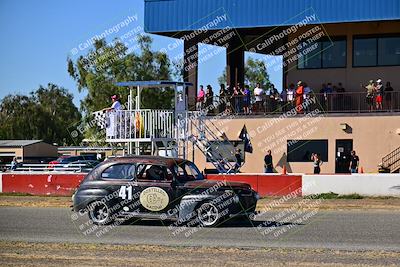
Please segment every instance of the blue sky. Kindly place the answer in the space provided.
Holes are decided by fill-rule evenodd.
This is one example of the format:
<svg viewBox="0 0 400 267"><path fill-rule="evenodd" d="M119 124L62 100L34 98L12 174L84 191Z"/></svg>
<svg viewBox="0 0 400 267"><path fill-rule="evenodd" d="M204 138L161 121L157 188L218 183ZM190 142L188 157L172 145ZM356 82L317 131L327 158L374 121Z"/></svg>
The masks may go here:
<svg viewBox="0 0 400 267"><path fill-rule="evenodd" d="M85 97L85 91L79 93L75 83L69 76L67 72L67 57L71 56L74 60L79 54L84 54L88 50L78 51L77 55L72 55L71 51L95 35L102 33L128 18L137 15L137 19L116 33L109 34L106 39L109 41L126 33L133 29L143 28L144 5L143 0L121 0L117 1L105 0L61 0L57 1L45 0L38 1L26 0L0 0L0 30L2 42L0 42L0 99L9 94L26 94L50 82L67 88L74 96L74 103L79 107L80 100ZM199 66L199 84L210 84L218 91L217 79L225 67L226 58L225 53L219 53ZM154 41L153 48L159 50L176 40L151 34ZM282 85L282 72L269 69L270 78L279 90ZM180 46L167 54L171 57L182 55L184 47ZM262 58L256 54L251 56ZM250 56L246 52L246 57Z"/></svg>

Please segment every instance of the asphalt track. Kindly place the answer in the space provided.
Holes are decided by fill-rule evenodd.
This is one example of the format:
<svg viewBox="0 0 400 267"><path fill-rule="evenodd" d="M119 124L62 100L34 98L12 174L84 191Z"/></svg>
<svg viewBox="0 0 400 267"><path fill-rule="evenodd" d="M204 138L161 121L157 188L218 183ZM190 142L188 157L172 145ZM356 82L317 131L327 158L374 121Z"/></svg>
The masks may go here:
<svg viewBox="0 0 400 267"><path fill-rule="evenodd" d="M319 211L301 223L292 223L279 212L275 211L258 216L254 222L247 222L230 221L215 228L200 229L195 227L187 228L172 228L160 221L144 221L112 227L103 227L95 229L93 225L86 224L86 216L76 218L68 208L31 208L1 207L0 212L0 240L38 242L130 244L206 246L241 247L320 248L354 250L385 250L400 251L400 233L399 229L400 217L400 211L362 211L358 210L342 211Z"/></svg>

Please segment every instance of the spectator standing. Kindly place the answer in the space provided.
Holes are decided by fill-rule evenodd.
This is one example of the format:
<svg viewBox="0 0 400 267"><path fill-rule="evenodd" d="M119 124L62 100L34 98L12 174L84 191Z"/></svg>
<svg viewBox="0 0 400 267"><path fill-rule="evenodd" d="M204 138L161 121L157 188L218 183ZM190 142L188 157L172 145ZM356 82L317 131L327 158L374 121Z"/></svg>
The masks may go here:
<svg viewBox="0 0 400 267"><path fill-rule="evenodd" d="M384 87L381 79L378 79L376 82L376 89L375 87L376 95L376 99L375 97L376 105L376 110L382 110L382 103L384 91Z"/></svg>
<svg viewBox="0 0 400 267"><path fill-rule="evenodd" d="M343 86L341 82L339 82L337 88L337 93L344 93L345 92L345 88Z"/></svg>
<svg viewBox="0 0 400 267"><path fill-rule="evenodd" d="M391 86L391 83L388 81L386 84L385 91L384 89L385 95L385 100L387 104L387 109L391 111L393 109L392 102L392 94L394 90Z"/></svg>
<svg viewBox="0 0 400 267"><path fill-rule="evenodd" d="M225 86L224 84L220 84L219 99L219 113L226 111L227 105L226 107L227 100Z"/></svg>
<svg viewBox="0 0 400 267"><path fill-rule="evenodd" d="M296 94L296 109L297 113L302 114L303 112L302 103L303 105L303 99L304 89L302 81L298 81L297 85Z"/></svg>
<svg viewBox="0 0 400 267"><path fill-rule="evenodd" d="M281 105L282 112L288 111L287 110L287 96L288 92L286 91L289 90L284 88L281 93L280 95Z"/></svg>
<svg viewBox="0 0 400 267"><path fill-rule="evenodd" d="M272 112L276 112L277 110L277 106L279 99L279 93L277 89L275 88L274 84L271 84L270 92L270 96L271 110Z"/></svg>
<svg viewBox="0 0 400 267"><path fill-rule="evenodd" d="M334 109L333 104L333 94L334 90L332 86L332 83L329 82L326 87L325 90L325 95L327 110L330 111Z"/></svg>
<svg viewBox="0 0 400 267"><path fill-rule="evenodd" d="M295 93L295 86L292 82L289 86L289 87L287 91L287 98L288 106L287 110L292 109L294 107Z"/></svg>
<svg viewBox="0 0 400 267"><path fill-rule="evenodd" d="M357 156L355 151L353 150L351 153L350 160L350 164L349 169L351 173L358 173L359 163L359 157Z"/></svg>
<svg viewBox="0 0 400 267"><path fill-rule="evenodd" d="M373 101L375 92L375 88L373 80L370 80L367 86L365 87L367 91L366 100L367 106L368 104L368 109L369 111L373 111Z"/></svg>
<svg viewBox="0 0 400 267"><path fill-rule="evenodd" d="M201 110L203 109L203 105L205 96L205 94L204 90L203 85L200 85L200 90L197 97L197 101L196 106L197 104L197 110Z"/></svg>
<svg viewBox="0 0 400 267"><path fill-rule="evenodd" d="M213 99L214 95L211 85L207 85L207 88L205 96L206 98L206 105L207 113L211 113L209 112L213 111Z"/></svg>
<svg viewBox="0 0 400 267"><path fill-rule="evenodd" d="M234 113L234 100L232 96L233 96L233 87L231 87L228 83L225 91L226 93L227 104L226 102L226 111L229 111L229 113Z"/></svg>
<svg viewBox="0 0 400 267"><path fill-rule="evenodd" d="M241 108L241 92L240 87L234 87L232 96L234 104L234 113L236 114L240 112Z"/></svg>
<svg viewBox="0 0 400 267"><path fill-rule="evenodd" d="M264 90L261 88L260 83L257 83L257 84L254 90L255 100L255 112L260 112L262 110L263 104Z"/></svg>
<svg viewBox="0 0 400 267"><path fill-rule="evenodd" d="M310 87L309 87L307 83L304 83L304 95L303 93L304 100L306 100L312 97L311 96L312 91ZM311 110L310 104L309 106L308 104L305 108L307 112L310 112Z"/></svg>
<svg viewBox="0 0 400 267"><path fill-rule="evenodd" d="M337 108L340 110L346 110L345 99L345 87L344 89L341 82L339 82L337 88L336 87L337 97Z"/></svg>
<svg viewBox="0 0 400 267"><path fill-rule="evenodd" d="M16 157L14 157L11 163L10 171L11 170L13 171L16 170L18 166L18 162Z"/></svg>
<svg viewBox="0 0 400 267"><path fill-rule="evenodd" d="M249 89L248 85L245 85L245 87L243 91L242 90L243 98L243 110L244 114L250 114L250 109L249 109L251 98L251 93Z"/></svg>
<svg viewBox="0 0 400 267"><path fill-rule="evenodd" d="M314 174L320 174L321 169L320 168L323 163L321 159L320 158L319 154L315 153L312 153L311 158L312 162L313 160Z"/></svg>
<svg viewBox="0 0 400 267"><path fill-rule="evenodd" d="M319 96L319 102L321 106L324 110L327 110L327 103L326 88L326 84L322 84L321 87L320 92L319 90L320 95Z"/></svg>
<svg viewBox="0 0 400 267"><path fill-rule="evenodd" d="M267 153L264 158L264 167L265 173L273 173L273 161L272 157L271 150L268 150Z"/></svg>

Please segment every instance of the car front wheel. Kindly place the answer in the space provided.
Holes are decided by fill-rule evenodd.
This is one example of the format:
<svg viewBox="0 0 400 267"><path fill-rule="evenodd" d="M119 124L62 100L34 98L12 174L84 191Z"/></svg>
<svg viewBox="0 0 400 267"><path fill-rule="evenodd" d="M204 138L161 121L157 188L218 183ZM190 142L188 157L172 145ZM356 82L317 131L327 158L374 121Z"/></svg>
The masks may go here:
<svg viewBox="0 0 400 267"><path fill-rule="evenodd" d="M89 218L94 224L99 225L106 225L111 223L112 221L111 217L112 215L110 209L106 203L100 201L96 201L89 204L88 214Z"/></svg>
<svg viewBox="0 0 400 267"><path fill-rule="evenodd" d="M201 204L199 208L197 210L197 215L198 221L201 226L208 227L212 227L218 224L218 223L220 219L220 213L216 205L210 202L206 202Z"/></svg>

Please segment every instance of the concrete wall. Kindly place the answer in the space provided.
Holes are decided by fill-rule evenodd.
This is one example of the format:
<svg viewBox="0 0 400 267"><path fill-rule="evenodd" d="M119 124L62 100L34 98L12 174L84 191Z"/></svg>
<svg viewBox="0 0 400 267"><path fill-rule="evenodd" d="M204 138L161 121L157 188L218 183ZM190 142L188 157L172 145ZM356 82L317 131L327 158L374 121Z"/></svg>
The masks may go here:
<svg viewBox="0 0 400 267"><path fill-rule="evenodd" d="M309 86L315 90L318 93L322 83L326 83L330 82L334 84L341 82L347 91L357 92L360 91L360 83L366 84L368 80L382 78L383 82L391 81L392 86L395 90L399 90L400 86L400 66L365 67L352 67L353 39L353 35L393 34L400 34L400 21L390 21L386 22L345 23L341 24L327 24L323 25L324 29L330 37L336 37L347 36L347 68L317 69L297 69L297 62L290 64L288 68L288 72L286 78L286 84L295 83L300 80L307 82ZM289 40L293 39L298 35L290 35ZM303 31L306 31L312 27L305 27ZM303 34L302 30L295 34Z"/></svg>
<svg viewBox="0 0 400 267"><path fill-rule="evenodd" d="M86 175L85 173L73 173L49 172L45 173L37 172L8 172L0 174L0 192L9 193L26 193L36 195L70 196L79 185Z"/></svg>
<svg viewBox="0 0 400 267"><path fill-rule="evenodd" d="M304 196L306 195L326 193L333 192L342 195L346 195L355 193L366 196L400 196L400 174L354 174L350 175L303 175L302 180L302 192Z"/></svg>
<svg viewBox="0 0 400 267"><path fill-rule="evenodd" d="M268 149L272 149L273 161L276 171L281 172L284 164L289 173L313 173L313 167L311 162L293 162L287 163L287 140L300 139L304 140L309 139L328 139L328 161L323 164L321 168L322 173L335 173L336 143L336 139L353 139L353 146L360 158L360 166L364 168L364 172L377 172L378 166L383 156L400 146L400 116L357 116L353 115L343 116L331 116L320 114L314 118L297 117L293 118L288 118L278 121L277 118L255 118L239 117L229 120L220 120L213 123L232 140L237 140L240 131L245 124L251 136L251 140L254 150L252 154L246 153L245 160L246 162L241 170L242 172L253 173L263 172L263 159L265 154ZM200 169L209 168L213 168L213 165L205 162L205 157L197 148L195 151L195 162ZM351 133L346 132L341 129L340 123L347 123L352 129Z"/></svg>

